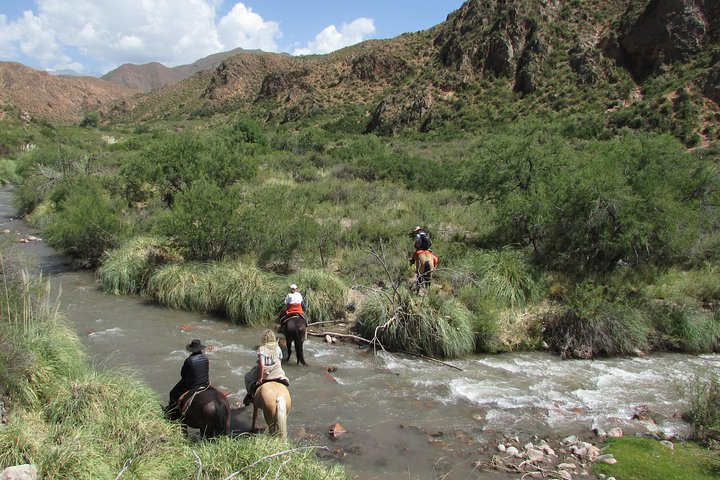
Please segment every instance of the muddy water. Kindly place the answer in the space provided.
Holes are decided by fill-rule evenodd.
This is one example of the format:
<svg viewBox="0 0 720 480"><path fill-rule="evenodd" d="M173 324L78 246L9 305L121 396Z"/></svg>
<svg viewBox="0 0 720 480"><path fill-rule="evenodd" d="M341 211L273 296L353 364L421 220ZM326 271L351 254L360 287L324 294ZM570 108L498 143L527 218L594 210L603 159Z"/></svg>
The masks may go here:
<svg viewBox="0 0 720 480"><path fill-rule="evenodd" d="M357 479L518 478L507 474L477 471L472 462L488 459L502 435L517 435L521 438L588 434L593 426L621 426L630 431L658 430L671 434L687 432L677 415L685 406L679 388L694 375L711 370L720 371L720 356L665 354L642 358L625 358L590 361L564 361L543 352L477 356L451 362L461 370L401 355L381 354L376 356L352 344L327 345L312 336L306 344L307 368L289 364L285 370L292 383L293 408L289 418L290 436L313 445L326 445L333 451L325 456L345 465ZM16 244L36 259L39 268L49 275L55 292L60 292L61 308L80 336L93 362L100 367L132 367L157 391L159 401L166 402L167 393L179 378L179 370L186 353L183 348L194 337L209 345L212 383L240 397L244 394L243 375L252 365L261 330L235 326L223 319L161 308L140 297L110 296L98 290L93 273L72 271L64 258L39 241ZM11 217L11 191L0 189L0 230L9 229L19 239L32 232L26 224ZM644 424L630 419L639 405L649 405L658 425ZM334 441L327 434L328 426L339 421L349 432ZM249 422L249 408L242 413Z"/></svg>

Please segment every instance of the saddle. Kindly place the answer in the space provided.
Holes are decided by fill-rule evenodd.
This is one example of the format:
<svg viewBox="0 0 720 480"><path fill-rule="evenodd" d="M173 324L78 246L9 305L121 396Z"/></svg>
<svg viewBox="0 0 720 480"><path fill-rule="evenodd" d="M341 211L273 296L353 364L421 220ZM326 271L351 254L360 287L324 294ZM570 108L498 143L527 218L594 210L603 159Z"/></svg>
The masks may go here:
<svg viewBox="0 0 720 480"><path fill-rule="evenodd" d="M286 325L289 320L294 317L300 317L304 319L307 325L307 318L302 314L296 313L292 313L290 314L284 314L280 321L280 324L278 328L278 332L283 333Z"/></svg>
<svg viewBox="0 0 720 480"><path fill-rule="evenodd" d="M191 405L196 395L206 390L213 388L209 385L207 386L199 387L191 389L182 394L179 398L177 404L181 414L184 415L187 411Z"/></svg>

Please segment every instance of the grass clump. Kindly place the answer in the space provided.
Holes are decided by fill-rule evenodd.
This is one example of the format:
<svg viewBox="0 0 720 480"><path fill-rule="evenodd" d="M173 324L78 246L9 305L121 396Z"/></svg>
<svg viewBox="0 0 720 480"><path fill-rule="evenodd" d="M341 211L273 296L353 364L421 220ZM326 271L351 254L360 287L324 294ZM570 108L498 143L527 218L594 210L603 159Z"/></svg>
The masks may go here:
<svg viewBox="0 0 720 480"><path fill-rule="evenodd" d="M644 350L648 348L651 328L644 312L614 292L589 282L576 285L560 310L547 316L544 337L550 348L565 357L590 358L597 356L607 356L629 354L638 350Z"/></svg>
<svg viewBox="0 0 720 480"><path fill-rule="evenodd" d="M156 302L171 308L180 309L201 313L213 313L222 311L222 301L215 289L215 284L213 280L213 264L204 262L187 262L183 264L172 264L161 267L152 274L148 282L148 292Z"/></svg>
<svg viewBox="0 0 720 480"><path fill-rule="evenodd" d="M717 351L720 344L720 319L712 316L696 307L681 304L665 303L654 307L652 316L655 332L654 346L659 349L681 351L695 354L705 352Z"/></svg>
<svg viewBox="0 0 720 480"><path fill-rule="evenodd" d="M673 449L666 448L658 441L651 439L639 437L610 438L604 453L611 454L617 459L617 463L613 465L602 463L596 463L593 468L593 474L603 474L625 480L652 480L661 478L665 480L704 480L717 479L720 472L720 461L715 452L703 448L694 443L675 443Z"/></svg>
<svg viewBox="0 0 720 480"><path fill-rule="evenodd" d="M225 314L234 322L241 324L258 326L267 325L273 321L284 296L283 292L277 284L272 275L265 273L256 267L235 261L226 261L214 265L213 276L216 294L222 303Z"/></svg>
<svg viewBox="0 0 720 480"><path fill-rule="evenodd" d="M123 294L137 294L142 292L146 289L150 277L157 267L176 257L167 248L164 239L157 237L148 237L142 236L133 238L117 249L105 252L102 260L102 264L97 271L97 276L103 291L116 295Z"/></svg>
<svg viewBox="0 0 720 480"><path fill-rule="evenodd" d="M298 286L304 297L307 308L308 322L332 322L344 317L347 289L344 283L337 277L323 270L311 269L302 269L291 277Z"/></svg>
<svg viewBox="0 0 720 480"><path fill-rule="evenodd" d="M456 300L431 293L426 296L416 296L406 289L400 288L392 296L384 291L372 295L364 301L358 313L356 330L366 338L371 339L377 334L377 339L383 346L392 350L441 358L456 358L473 352L475 347L475 335L472 328L472 315L466 307Z"/></svg>
<svg viewBox="0 0 720 480"><path fill-rule="evenodd" d="M703 443L707 443L716 446L720 444L720 377L716 374L710 374L705 378L697 378L689 384L688 391L690 399L690 407L687 415L687 419L693 428L693 438Z"/></svg>

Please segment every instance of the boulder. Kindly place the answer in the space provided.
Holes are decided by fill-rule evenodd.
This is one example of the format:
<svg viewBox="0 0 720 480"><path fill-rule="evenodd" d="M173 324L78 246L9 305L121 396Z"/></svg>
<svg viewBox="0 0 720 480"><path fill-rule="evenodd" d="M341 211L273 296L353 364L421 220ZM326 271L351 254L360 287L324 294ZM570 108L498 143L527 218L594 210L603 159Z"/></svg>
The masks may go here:
<svg viewBox="0 0 720 480"><path fill-rule="evenodd" d="M38 476L37 467L33 465L27 464L22 465L7 467L0 474L0 480L37 480Z"/></svg>

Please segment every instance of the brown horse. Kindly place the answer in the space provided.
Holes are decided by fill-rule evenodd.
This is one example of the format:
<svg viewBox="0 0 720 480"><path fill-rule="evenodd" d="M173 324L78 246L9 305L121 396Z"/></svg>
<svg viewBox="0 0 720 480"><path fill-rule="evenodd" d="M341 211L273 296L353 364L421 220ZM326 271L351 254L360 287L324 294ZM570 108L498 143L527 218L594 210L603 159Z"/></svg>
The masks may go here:
<svg viewBox="0 0 720 480"><path fill-rule="evenodd" d="M191 392L187 398L181 398L180 405L182 413L175 409L167 413L171 420L180 420L184 430L188 427L199 429L202 438L213 438L219 435L230 433L230 405L225 394L211 386L193 396Z"/></svg>
<svg viewBox="0 0 720 480"><path fill-rule="evenodd" d="M258 410L262 409L265 420L269 428L270 434L278 434L283 438L287 438L287 417L291 408L291 398L288 389L284 384L273 381L269 381L262 384L256 391L253 400L254 406L252 420L251 431L256 432L256 425Z"/></svg>
<svg viewBox="0 0 720 480"><path fill-rule="evenodd" d="M433 272L437 263L437 257L430 251L424 250L418 252L415 256L416 260L415 264L416 276L415 290L419 292L420 288L425 288L430 286L432 275Z"/></svg>

